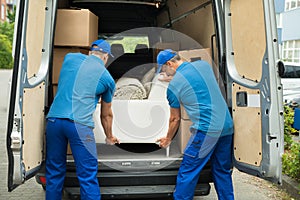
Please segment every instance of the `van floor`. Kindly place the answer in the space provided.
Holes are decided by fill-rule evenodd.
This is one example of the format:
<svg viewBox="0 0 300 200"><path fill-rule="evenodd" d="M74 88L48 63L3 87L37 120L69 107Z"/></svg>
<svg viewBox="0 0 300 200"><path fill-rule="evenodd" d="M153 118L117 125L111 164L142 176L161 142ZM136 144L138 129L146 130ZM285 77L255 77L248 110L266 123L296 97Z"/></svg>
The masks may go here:
<svg viewBox="0 0 300 200"><path fill-rule="evenodd" d="M100 143L97 143L97 153L99 161L116 160L181 160L182 156L175 140L170 146L168 151L167 149L159 148L157 144L139 143L135 144L131 143L129 144L115 145L108 145ZM67 160L72 161L73 159L72 153L67 155Z"/></svg>
<svg viewBox="0 0 300 200"><path fill-rule="evenodd" d="M169 151L166 149L159 148L157 144L143 143L131 143L115 145L97 144L98 159L103 160L119 159L124 160L138 160L169 159L173 160L176 159L181 159L182 155L180 152L176 142L175 142L170 145Z"/></svg>
<svg viewBox="0 0 300 200"><path fill-rule="evenodd" d="M133 173L147 172L155 170L178 170L179 167L182 160L182 154L175 139L170 146L169 152L167 155L167 149L156 148L159 147L155 144L138 144L114 145L109 145L97 143L98 161L99 165L99 169L103 171L109 171L113 170L122 171L135 172ZM72 155L68 155L67 157L69 169L75 169L74 160ZM138 148L142 148L144 152L147 149L153 151L138 153L135 151L143 151ZM210 170L210 163L209 161L205 168L206 170Z"/></svg>

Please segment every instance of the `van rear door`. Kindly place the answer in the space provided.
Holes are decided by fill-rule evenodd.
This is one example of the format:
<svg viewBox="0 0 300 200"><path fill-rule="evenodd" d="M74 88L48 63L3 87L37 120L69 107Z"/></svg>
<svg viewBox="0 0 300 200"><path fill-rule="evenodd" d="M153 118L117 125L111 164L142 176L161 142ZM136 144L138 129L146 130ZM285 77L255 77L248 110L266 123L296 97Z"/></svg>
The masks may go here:
<svg viewBox="0 0 300 200"><path fill-rule="evenodd" d="M250 1L224 0L224 14L226 38L226 58L228 75L227 79L228 95L232 109L232 113L234 121L234 159L235 167L244 172L270 180L277 183L281 183L281 156L283 152L283 122L282 89L278 69L278 50L276 25L273 1L268 1L254 0Z"/></svg>
<svg viewBox="0 0 300 200"><path fill-rule="evenodd" d="M40 167L43 160L43 147L45 123L45 111L47 76L51 50L53 26L53 21L52 17L56 6L52 1L44 0L32 0L30 1L18 1L17 8L15 28L14 55L14 64L13 75L11 85L10 101L8 117L7 134L7 148L9 165L8 168L8 190L11 191L26 180L32 177Z"/></svg>

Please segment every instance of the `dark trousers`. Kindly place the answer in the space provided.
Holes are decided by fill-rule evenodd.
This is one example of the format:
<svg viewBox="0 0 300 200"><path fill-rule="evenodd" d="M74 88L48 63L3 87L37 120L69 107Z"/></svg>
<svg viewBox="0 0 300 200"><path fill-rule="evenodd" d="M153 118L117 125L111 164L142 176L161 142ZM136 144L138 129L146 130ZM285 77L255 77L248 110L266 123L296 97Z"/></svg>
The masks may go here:
<svg viewBox="0 0 300 200"><path fill-rule="evenodd" d="M75 123L67 119L51 118L47 119L46 138L46 199L51 200L58 200L62 199L62 192L66 170L66 159L67 145L69 141L76 166L76 171L80 186L81 199L86 200L90 199L92 200L101 199L100 194L100 190L97 178L98 166L96 146L93 131L90 127Z"/></svg>
<svg viewBox="0 0 300 200"><path fill-rule="evenodd" d="M234 198L233 188L231 175L232 159L232 145L233 135L229 135L221 137L212 137L199 131L191 136L190 140L186 147L183 159L178 173L176 187L174 193L174 200L192 200L194 196L194 191L198 181L199 177L201 171L209 160L210 159L212 167L212 174L215 187L219 200L233 200Z"/></svg>

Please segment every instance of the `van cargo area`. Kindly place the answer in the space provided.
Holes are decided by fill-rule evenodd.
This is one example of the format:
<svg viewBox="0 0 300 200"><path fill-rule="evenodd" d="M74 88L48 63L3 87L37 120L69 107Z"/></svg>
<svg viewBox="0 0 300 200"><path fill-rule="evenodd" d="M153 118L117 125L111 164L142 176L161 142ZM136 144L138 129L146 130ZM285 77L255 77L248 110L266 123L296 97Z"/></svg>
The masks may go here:
<svg viewBox="0 0 300 200"><path fill-rule="evenodd" d="M160 50L170 48L178 52L186 61L205 60L211 64L222 91L224 88L218 71L218 55L213 10L211 1L200 0L188 2L172 0L168 1L87 1L75 0L73 1L58 1L54 45L53 63L52 70L49 74L52 83L48 94L50 105L56 93L60 69L64 55L70 52L80 52L86 54L91 41L102 38L107 40L111 45L111 50L114 57L110 57L106 67L115 80L116 84L116 90L112 105L114 117L113 126L113 134L120 139L121 144L113 146L105 145L105 135L99 118L101 106L100 102L94 114L95 127L94 131L98 152L99 169L98 178L104 198L136 198L147 194L151 197L160 196L171 196L175 186L177 173L185 147L191 134L189 128L191 122L183 108L180 126L169 148L165 149L159 148L155 141L167 133L169 120L169 107L166 97L167 82L160 81L157 71L156 57ZM67 174L65 180L65 190L73 196L79 195L79 184L76 177L74 161L69 147L68 154ZM212 182L209 163L201 173L195 195L208 195L210 188L208 182ZM135 186L133 190L128 186Z"/></svg>

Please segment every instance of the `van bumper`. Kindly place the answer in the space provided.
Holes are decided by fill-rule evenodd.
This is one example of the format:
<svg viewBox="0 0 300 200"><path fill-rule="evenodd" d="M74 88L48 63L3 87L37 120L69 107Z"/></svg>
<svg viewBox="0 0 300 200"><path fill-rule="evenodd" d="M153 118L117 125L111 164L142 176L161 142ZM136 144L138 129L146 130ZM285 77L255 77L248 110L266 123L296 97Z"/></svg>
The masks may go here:
<svg viewBox="0 0 300 200"><path fill-rule="evenodd" d="M103 168L99 166L100 170L98 172L97 176L101 192L102 199L131 199L154 198L172 198L174 189L175 187L178 170L178 165L174 161L174 165L160 170L144 172L133 171L129 172L112 170L107 169L103 170ZM64 185L64 189L65 195L69 196L69 199L80 199L80 186L76 174L75 165L71 164L67 168ZM212 182L210 163L201 171L197 186L195 190L195 196L199 196L208 195L210 191L210 187L209 183ZM36 181L45 188L45 172L43 169L36 175Z"/></svg>
<svg viewBox="0 0 300 200"><path fill-rule="evenodd" d="M154 198L168 198L172 199L175 186L176 185L157 185L153 186L136 186L132 187L126 186L120 186L102 187L100 188L101 192L101 195L102 199L131 199ZM76 187L66 187L65 190L65 194L69 199L74 200L80 199L80 188ZM202 184L198 184L195 190L195 196L199 196L208 195L210 192L210 186L207 182Z"/></svg>

